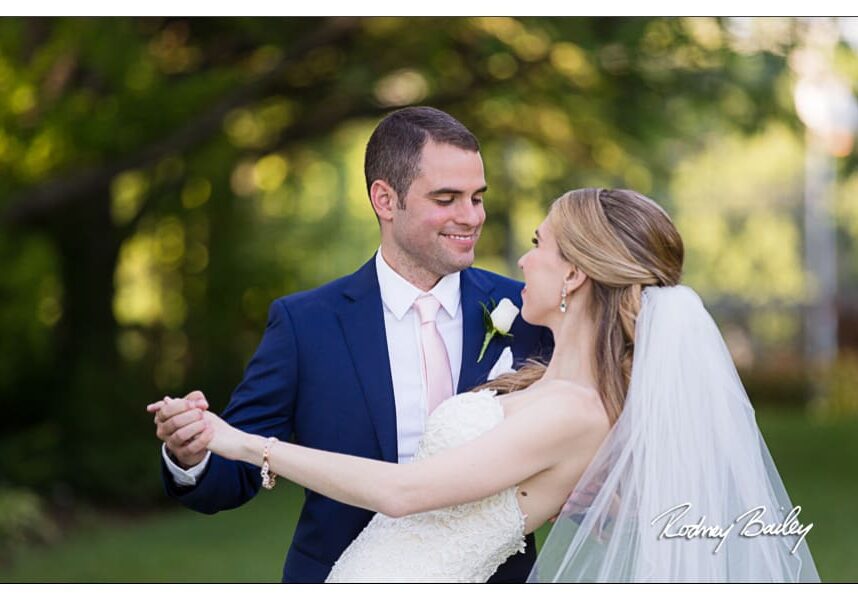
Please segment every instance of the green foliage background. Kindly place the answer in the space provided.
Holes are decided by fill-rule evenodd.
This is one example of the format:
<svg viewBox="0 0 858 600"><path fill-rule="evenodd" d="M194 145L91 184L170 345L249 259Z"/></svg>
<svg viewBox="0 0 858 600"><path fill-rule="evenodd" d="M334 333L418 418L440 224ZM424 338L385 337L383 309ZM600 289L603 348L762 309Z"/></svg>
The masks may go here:
<svg viewBox="0 0 858 600"><path fill-rule="evenodd" d="M815 417L828 422L856 413L857 362L847 349L858 346L858 219L856 155L851 146L838 155L835 216L838 238L842 360L820 375L801 360L802 313L814 278L803 269L801 229L804 131L794 109L792 58L805 42L807 22L793 19L633 18L270 18L186 19L170 18L0 19L0 403L0 498L15 507L0 533L6 539L56 539L64 517L86 507L144 510L163 503L152 425L143 408L154 399L202 388L217 410L225 405L263 331L269 303L275 298L349 273L370 257L378 243L377 225L366 198L362 172L363 146L379 117L400 105L429 104L454 114L480 137L490 190L486 197L488 218L478 250L478 266L517 276L515 264L551 200L570 188L589 186L632 187L656 199L671 212L687 244L686 282L699 290L720 322L755 403L800 412L822 388L831 396ZM833 65L848 81L858 81L858 57L843 40L834 47Z"/></svg>

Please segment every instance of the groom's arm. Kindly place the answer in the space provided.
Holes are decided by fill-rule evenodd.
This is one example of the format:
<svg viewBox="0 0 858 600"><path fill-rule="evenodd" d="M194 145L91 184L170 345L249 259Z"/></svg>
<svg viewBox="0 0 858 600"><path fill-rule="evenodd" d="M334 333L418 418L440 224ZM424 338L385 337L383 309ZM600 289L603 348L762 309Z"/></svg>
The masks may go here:
<svg viewBox="0 0 858 600"><path fill-rule="evenodd" d="M293 324L285 302L281 299L271 304L267 326L261 342L247 368L243 380L233 393L231 400L223 413L223 418L236 428L265 437L273 436L285 440L292 435L294 406L297 390L297 345ZM162 476L167 494L178 499L184 505L199 512L210 513L239 506L256 495L261 484L258 469L244 463L231 461L212 455L203 472L196 477L196 485L178 485L166 463L162 458Z"/></svg>
<svg viewBox="0 0 858 600"><path fill-rule="evenodd" d="M211 452L206 452L202 460L195 465L184 468L178 464L178 459L171 454L164 442L161 451L163 464L167 469L172 477L174 483L179 486L192 486L196 485L198 479L207 469L211 456Z"/></svg>

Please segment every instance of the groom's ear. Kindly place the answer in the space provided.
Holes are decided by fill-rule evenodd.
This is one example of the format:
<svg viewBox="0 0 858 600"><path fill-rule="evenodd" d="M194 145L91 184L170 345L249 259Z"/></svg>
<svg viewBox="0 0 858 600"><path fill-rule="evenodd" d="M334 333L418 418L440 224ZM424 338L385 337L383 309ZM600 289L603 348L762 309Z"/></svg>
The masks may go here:
<svg viewBox="0 0 858 600"><path fill-rule="evenodd" d="M387 182L380 180L374 180L370 188L370 199L374 210L378 217L382 221L391 221L393 218L393 213L397 206L398 196L391 186Z"/></svg>

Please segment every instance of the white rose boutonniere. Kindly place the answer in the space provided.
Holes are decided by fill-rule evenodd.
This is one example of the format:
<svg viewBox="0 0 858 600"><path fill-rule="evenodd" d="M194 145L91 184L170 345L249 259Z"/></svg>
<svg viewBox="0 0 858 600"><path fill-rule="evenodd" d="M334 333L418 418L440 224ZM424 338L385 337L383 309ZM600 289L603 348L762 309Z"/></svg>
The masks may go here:
<svg viewBox="0 0 858 600"><path fill-rule="evenodd" d="M483 357L489 343L496 334L506 337L513 337L509 331L515 319L519 313L519 309L512 301L507 298L503 298L495 307L492 300L493 307L491 311L485 304L480 303L483 309L483 316L486 332L483 344L477 362L480 362Z"/></svg>

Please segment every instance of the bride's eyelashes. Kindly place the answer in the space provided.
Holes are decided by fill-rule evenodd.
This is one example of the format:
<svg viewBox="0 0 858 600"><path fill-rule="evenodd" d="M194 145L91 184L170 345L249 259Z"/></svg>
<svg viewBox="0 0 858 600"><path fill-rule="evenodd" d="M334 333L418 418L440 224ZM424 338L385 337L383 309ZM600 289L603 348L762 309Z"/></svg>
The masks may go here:
<svg viewBox="0 0 858 600"><path fill-rule="evenodd" d="M531 240L532 243L534 247L538 247L538 239L535 237L534 236Z"/></svg>

